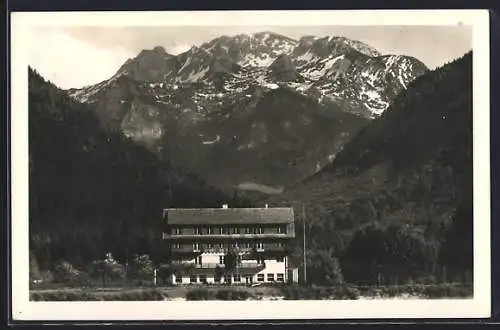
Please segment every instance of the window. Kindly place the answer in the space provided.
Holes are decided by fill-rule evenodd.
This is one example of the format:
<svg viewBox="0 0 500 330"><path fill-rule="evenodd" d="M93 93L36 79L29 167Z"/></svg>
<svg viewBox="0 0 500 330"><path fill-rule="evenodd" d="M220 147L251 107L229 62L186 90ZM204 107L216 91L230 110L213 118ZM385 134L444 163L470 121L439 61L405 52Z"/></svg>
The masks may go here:
<svg viewBox="0 0 500 330"><path fill-rule="evenodd" d="M252 244L251 243L247 243L245 244L246 248L251 248L252 246Z"/></svg>
<svg viewBox="0 0 500 330"><path fill-rule="evenodd" d="M219 243L219 248L224 248L224 244L223 243Z"/></svg>
<svg viewBox="0 0 500 330"><path fill-rule="evenodd" d="M282 273L278 273L277 276L277 281L280 282L284 282L284 274Z"/></svg>
<svg viewBox="0 0 500 330"><path fill-rule="evenodd" d="M182 232L181 228L175 227L173 229L173 234L176 235L181 235L182 233Z"/></svg>
<svg viewBox="0 0 500 330"><path fill-rule="evenodd" d="M286 228L283 226L278 226L277 231L278 234L286 234Z"/></svg>
<svg viewBox="0 0 500 330"><path fill-rule="evenodd" d="M195 260L195 264L200 265L202 264L202 256L198 256L200 257L196 257Z"/></svg>
<svg viewBox="0 0 500 330"><path fill-rule="evenodd" d="M238 244L239 243L235 242L230 245L234 248L238 248Z"/></svg>
<svg viewBox="0 0 500 330"><path fill-rule="evenodd" d="M263 230L262 226L258 226L260 227L255 228L255 233L258 234L263 234Z"/></svg>
<svg viewBox="0 0 500 330"><path fill-rule="evenodd" d="M213 229L210 227L208 227L207 230L207 234L210 235L213 233Z"/></svg>
<svg viewBox="0 0 500 330"><path fill-rule="evenodd" d="M207 279L206 275L203 274L199 276L200 280L200 282L205 284L207 283Z"/></svg>
<svg viewBox="0 0 500 330"><path fill-rule="evenodd" d="M195 275L191 275L190 278L190 283L197 283L197 276Z"/></svg>
<svg viewBox="0 0 500 330"><path fill-rule="evenodd" d="M196 227L195 230L195 235L202 235L202 229L198 227Z"/></svg>
<svg viewBox="0 0 500 330"><path fill-rule="evenodd" d="M175 249L180 249L180 244L179 243L175 243L171 245L173 246L172 247Z"/></svg>
<svg viewBox="0 0 500 330"><path fill-rule="evenodd" d="M256 249L263 249L264 247L263 243L262 242L258 242L256 247L258 248Z"/></svg>
<svg viewBox="0 0 500 330"><path fill-rule="evenodd" d="M258 257L257 259L257 263L260 264L264 264L265 259L261 257Z"/></svg>
<svg viewBox="0 0 500 330"><path fill-rule="evenodd" d="M251 228L247 227L244 229L244 233L247 234L251 234Z"/></svg>
<svg viewBox="0 0 500 330"><path fill-rule="evenodd" d="M219 227L219 234L222 234L220 235L224 234L224 228L223 227Z"/></svg>
<svg viewBox="0 0 500 330"><path fill-rule="evenodd" d="M279 248L283 247L283 243L282 242L278 242L277 244L276 242L276 247L280 247Z"/></svg>
<svg viewBox="0 0 500 330"><path fill-rule="evenodd" d="M224 264L224 256L219 256L219 264Z"/></svg>
<svg viewBox="0 0 500 330"><path fill-rule="evenodd" d="M264 282L264 274L257 274L257 281L260 282Z"/></svg>
<svg viewBox="0 0 500 330"><path fill-rule="evenodd" d="M199 244L200 243L194 243L193 246L193 251L199 251L199 247L200 249Z"/></svg>
<svg viewBox="0 0 500 330"><path fill-rule="evenodd" d="M274 274L272 273L268 273L267 276L267 281L269 282L273 282L274 280Z"/></svg>
<svg viewBox="0 0 500 330"><path fill-rule="evenodd" d="M277 259L276 257L276 262L280 263L284 262L284 257L278 257Z"/></svg>
<svg viewBox="0 0 500 330"><path fill-rule="evenodd" d="M241 282L241 278L240 274L235 274L234 277L234 282Z"/></svg>
<svg viewBox="0 0 500 330"><path fill-rule="evenodd" d="M176 274L175 277L175 282L178 283L182 283L182 275L178 274Z"/></svg>
<svg viewBox="0 0 500 330"><path fill-rule="evenodd" d="M239 234L240 232L239 228L232 228L232 234Z"/></svg>

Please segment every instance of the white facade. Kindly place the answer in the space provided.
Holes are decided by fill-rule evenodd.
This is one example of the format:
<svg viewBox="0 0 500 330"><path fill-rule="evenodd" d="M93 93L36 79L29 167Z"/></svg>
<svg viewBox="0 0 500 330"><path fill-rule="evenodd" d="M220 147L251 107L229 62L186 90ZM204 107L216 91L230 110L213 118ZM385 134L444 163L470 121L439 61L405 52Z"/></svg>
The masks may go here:
<svg viewBox="0 0 500 330"><path fill-rule="evenodd" d="M248 271L244 268L241 273L230 278L226 278L222 277L218 283L225 284L225 283L238 284L273 283L280 283L287 282L288 278L287 274L288 266L288 262L287 257L276 258L260 260L241 259L241 267L255 267L258 262L264 262L265 267L259 271ZM191 264L195 265L191 276L183 275L180 281L173 274L172 279L172 284L199 284L204 283L211 284L216 283L213 275L203 275L202 269L214 268L218 265L223 268L225 253L204 253L190 260L185 260L180 263L185 264ZM196 267L199 267L200 271L196 274Z"/></svg>

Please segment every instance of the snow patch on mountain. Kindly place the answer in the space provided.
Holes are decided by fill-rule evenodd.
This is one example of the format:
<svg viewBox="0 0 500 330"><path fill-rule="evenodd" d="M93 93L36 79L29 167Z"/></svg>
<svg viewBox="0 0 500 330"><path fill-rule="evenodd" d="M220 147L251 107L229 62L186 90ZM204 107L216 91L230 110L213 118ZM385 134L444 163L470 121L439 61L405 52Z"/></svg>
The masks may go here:
<svg viewBox="0 0 500 330"><path fill-rule="evenodd" d="M381 55L373 48L361 42L334 36L309 36L296 40L271 32L260 32L250 35L222 36L177 56L169 55L160 49L140 53L138 57L146 54L153 64L163 61L176 61L176 65L162 66L165 76L163 81L147 81L141 85L141 93L149 94L152 100L163 107L169 106L175 109L193 108L198 115L191 120L198 120L228 103L249 102L257 102L263 92L284 87L289 88L303 95L313 98L320 103L334 103L349 112L361 107L370 113L369 117L375 117L381 114L389 105L392 99L412 81L427 69L416 59L400 55ZM111 78L98 84L80 89L68 91L71 96L82 102L93 102L101 92L106 93L110 86L121 76L128 76L127 68L138 61L131 59L124 64L118 73ZM147 67L148 73L138 72L136 67L129 67L135 70L131 78L139 76L155 76L153 67ZM275 68L276 59L285 59L289 66ZM125 106L124 102L116 101Z"/></svg>
<svg viewBox="0 0 500 330"><path fill-rule="evenodd" d="M284 188L280 186L278 187L255 183L256 182L246 182L238 184L238 188L239 190L243 190L256 191L261 192L267 194L279 194L283 192Z"/></svg>
<svg viewBox="0 0 500 330"><path fill-rule="evenodd" d="M216 135L216 138L213 140L206 141L202 141L202 144L205 145L211 145L216 143L220 141L220 135Z"/></svg>

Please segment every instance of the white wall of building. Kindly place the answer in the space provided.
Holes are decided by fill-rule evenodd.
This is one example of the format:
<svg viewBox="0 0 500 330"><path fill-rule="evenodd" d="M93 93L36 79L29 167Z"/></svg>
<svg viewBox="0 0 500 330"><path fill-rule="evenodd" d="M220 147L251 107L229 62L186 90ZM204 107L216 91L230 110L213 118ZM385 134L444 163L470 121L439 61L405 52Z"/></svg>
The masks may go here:
<svg viewBox="0 0 500 330"><path fill-rule="evenodd" d="M279 261L275 258L271 259L267 259L264 261L266 267L262 270L252 275L252 283L271 283L278 282L278 274L283 274L283 282L286 282L288 277L287 270L287 265L288 261L286 256L283 261ZM203 264L212 266L220 263L220 257L224 257L225 253L204 253L201 255ZM190 276L182 276L182 284L190 284ZM241 261L243 264L248 263L254 264L258 262L256 259L252 260L244 259ZM241 282L234 282L234 279L231 281L235 284L245 284L245 274L241 274ZM215 283L215 280L213 276L206 276L207 283ZM197 259L193 258L192 260L186 260L182 263L196 263ZM177 284L174 276L172 283ZM261 279L263 274L264 278L263 282L258 280ZM201 283L198 275L197 284ZM270 279L268 274L272 274L272 280ZM220 283L224 283L224 278L222 278ZM262 274L260 277L259 274Z"/></svg>
<svg viewBox="0 0 500 330"><path fill-rule="evenodd" d="M283 274L284 280L286 283L287 276L286 272L286 268L287 258L283 258L283 262L279 262L274 259L266 259L265 262L266 267L262 270L256 274L254 275L253 280L254 283L258 283L259 276L257 275L262 274L264 275L264 283L275 282L277 281L278 274ZM268 274L273 274L274 281L267 280L269 279Z"/></svg>
<svg viewBox="0 0 500 330"><path fill-rule="evenodd" d="M220 257L226 255L223 253L202 253L201 256L202 260L202 264L219 264L220 262ZM193 263L193 264L197 262L197 258L192 258L194 259L184 260L181 262L185 263Z"/></svg>

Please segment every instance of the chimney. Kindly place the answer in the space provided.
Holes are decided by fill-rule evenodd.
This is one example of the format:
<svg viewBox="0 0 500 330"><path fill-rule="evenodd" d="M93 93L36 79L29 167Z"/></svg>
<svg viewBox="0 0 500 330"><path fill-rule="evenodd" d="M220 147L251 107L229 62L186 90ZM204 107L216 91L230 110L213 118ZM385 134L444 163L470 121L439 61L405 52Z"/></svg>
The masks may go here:
<svg viewBox="0 0 500 330"><path fill-rule="evenodd" d="M222 207L224 209L228 209L228 204L223 204Z"/></svg>
<svg viewBox="0 0 500 330"><path fill-rule="evenodd" d="M268 208L268 204L265 204L265 208L267 209Z"/></svg>

